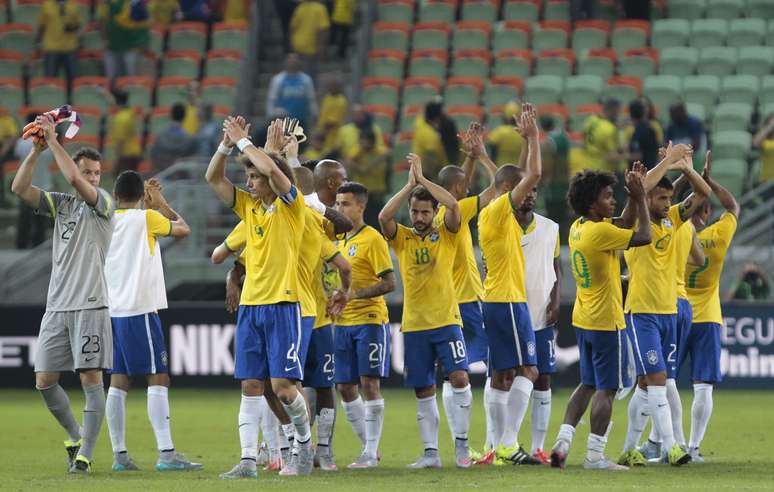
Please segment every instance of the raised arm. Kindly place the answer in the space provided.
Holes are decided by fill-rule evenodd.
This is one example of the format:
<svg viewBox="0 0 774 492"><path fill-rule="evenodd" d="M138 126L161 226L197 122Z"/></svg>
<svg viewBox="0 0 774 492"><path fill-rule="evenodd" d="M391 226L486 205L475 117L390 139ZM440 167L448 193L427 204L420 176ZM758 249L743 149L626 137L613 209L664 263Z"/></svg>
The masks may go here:
<svg viewBox="0 0 774 492"><path fill-rule="evenodd" d="M686 178L694 191L679 204L679 210L682 220L688 220L708 198L712 190L710 186L694 169L690 157L684 157L679 163L680 168ZM711 160L711 152L708 150L706 159Z"/></svg>
<svg viewBox="0 0 774 492"><path fill-rule="evenodd" d="M40 155L45 148L45 144L40 145L33 145L32 149L19 168L13 180L11 187L11 191L22 199L26 203L34 209L37 209L40 203L41 191L38 187L32 185L32 180L34 169Z"/></svg>
<svg viewBox="0 0 774 492"><path fill-rule="evenodd" d="M161 192L161 185L157 179L151 178L145 183L146 189L146 206L157 210L168 219L171 221L172 227L169 235L175 238L182 238L188 236L191 232L190 228L184 219L170 206Z"/></svg>
<svg viewBox="0 0 774 492"><path fill-rule="evenodd" d="M740 214L740 207L737 201L730 192L711 177L711 155L708 151L702 176L704 180L709 186L711 190L716 196L721 205L727 212L731 213L738 218Z"/></svg>
<svg viewBox="0 0 774 492"><path fill-rule="evenodd" d="M696 232L694 228L692 228L692 242L691 249L689 254L688 263L692 265L700 266L704 264L705 260L705 254L702 246L698 238L698 234Z"/></svg>
<svg viewBox="0 0 774 492"><path fill-rule="evenodd" d="M687 157L688 159L692 154L692 148L685 144L681 144L673 145L671 140L666 148L666 152L664 157L658 164L648 171L643 183L644 187L646 193L650 192L665 175L670 170L681 169L681 161Z"/></svg>
<svg viewBox="0 0 774 492"><path fill-rule="evenodd" d="M410 169L407 182L401 190L392 197L388 201L378 215L379 224L383 234L388 239L394 238L397 231L397 225L395 218L402 204L416 185L416 178L413 170Z"/></svg>
<svg viewBox="0 0 774 492"><path fill-rule="evenodd" d="M205 174L205 179L221 201L223 203L229 206L233 206L235 199L235 185L226 177L225 170L226 158L232 151L235 143L232 141L227 132L224 131L222 140L218 148L211 159ZM236 119L239 124L245 126L249 132L249 125L246 125L244 118L240 116Z"/></svg>
<svg viewBox="0 0 774 492"><path fill-rule="evenodd" d="M497 167L488 154L483 137L483 132L480 125L476 124L470 136L470 144L472 152L476 159L485 169L489 178L489 186L479 194L479 208L482 209L488 205L496 196L495 177L497 171Z"/></svg>
<svg viewBox="0 0 774 492"><path fill-rule="evenodd" d="M626 203L622 212L621 215L613 219L613 224L619 227L629 229L633 227L637 219L637 211L634 207L630 206L632 202L630 197ZM643 181L645 180L647 169L639 160L633 163L631 171L640 176Z"/></svg>
<svg viewBox="0 0 774 492"><path fill-rule="evenodd" d="M646 245L652 242L652 238L649 213L646 202L642 175L631 171L627 173L625 178L626 188L629 195L629 204L634 210L638 222L637 227L630 241L629 247L634 247Z"/></svg>
<svg viewBox="0 0 774 492"><path fill-rule="evenodd" d="M52 152L56 163L60 171L67 181L89 205L96 205L98 197L97 188L84 178L78 167L67 152L58 141L55 129L55 125L53 117L49 114L45 114L37 117L36 121L42 130L47 144Z"/></svg>
<svg viewBox="0 0 774 492"><path fill-rule="evenodd" d="M530 103L525 103L522 108L522 111L518 120L517 129L524 136L527 146L527 154L523 177L511 192L511 201L514 206L520 206L526 196L539 182L542 174L542 163L540 154L539 135L537 124L537 116L534 108Z"/></svg>
<svg viewBox="0 0 774 492"><path fill-rule="evenodd" d="M421 158L415 154L409 154L408 159L411 166L410 172L413 173L418 184L424 186L439 203L446 207L444 218L444 222L447 229L451 232L457 232L461 224L461 217L459 205L456 199L447 190L426 178L423 174Z"/></svg>
<svg viewBox="0 0 774 492"><path fill-rule="evenodd" d="M267 177L270 185L275 194L280 195L284 195L290 192L292 185L291 181L281 170L267 152L255 146L248 138L249 133L247 129L240 126L236 119L231 118L227 118L224 124L224 129L230 139L236 143L242 153L247 156L251 163L255 166L259 173ZM282 132L281 120L275 120L269 127L269 132Z"/></svg>

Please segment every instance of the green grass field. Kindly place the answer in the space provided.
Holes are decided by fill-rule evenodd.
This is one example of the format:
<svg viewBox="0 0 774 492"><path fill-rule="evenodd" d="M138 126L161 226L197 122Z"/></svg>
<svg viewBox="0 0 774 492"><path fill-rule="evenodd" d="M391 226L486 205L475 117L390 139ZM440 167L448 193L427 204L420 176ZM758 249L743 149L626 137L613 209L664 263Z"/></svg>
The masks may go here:
<svg viewBox="0 0 774 492"><path fill-rule="evenodd" d="M110 471L112 457L106 424L100 437L92 475L88 477L70 476L66 473L65 454L61 444L65 436L34 391L0 391L0 406L4 444L0 449L0 489L9 491L34 490L181 490L242 490L267 489L324 490L426 490L430 489L533 490L751 490L774 489L774 476L771 472L774 438L770 411L774 406L774 392L716 391L713 417L703 448L707 463L676 468L657 466L617 473L583 470L580 464L584 456L588 424L581 422L567 469L563 471L542 467L476 467L470 470L454 469L451 440L443 414L440 441L444 470L409 471L404 467L422 452L416 424L414 395L409 390L390 390L385 393L386 413L381 449L383 457L378 470L354 472L344 469L336 473L315 472L309 477L280 479L276 474L260 474L258 481L226 482L218 479L218 474L229 469L240 458L236 423L239 400L239 391L173 389L171 393L172 429L177 449L205 465L204 471L161 473L153 471L156 455L154 438L146 416L145 390L139 389L129 395L127 413L127 446L143 472L117 474ZM335 452L340 468L344 468L359 454L359 446L344 417L337 421ZM608 447L608 455L617 458L622 446L626 428L626 402L617 402L613 419L614 426ZM482 395L479 390L475 395L471 442L479 447L485 438ZM556 391L547 447L553 443L569 391ZM78 416L83 403L80 391L69 390ZM528 448L530 441L529 415L519 440ZM686 411L686 433L691 395L684 390L683 398Z"/></svg>

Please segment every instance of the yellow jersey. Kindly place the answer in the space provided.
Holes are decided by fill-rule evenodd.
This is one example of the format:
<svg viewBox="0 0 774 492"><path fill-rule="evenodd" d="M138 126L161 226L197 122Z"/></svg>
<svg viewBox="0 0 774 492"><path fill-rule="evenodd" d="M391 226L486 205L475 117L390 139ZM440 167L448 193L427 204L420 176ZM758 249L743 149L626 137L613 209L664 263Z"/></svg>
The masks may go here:
<svg viewBox="0 0 774 492"><path fill-rule="evenodd" d="M315 55L319 52L318 33L329 29L330 23L328 12L325 6L321 3L317 1L308 1L300 3L295 9L290 22L291 40L291 44L293 51L301 55Z"/></svg>
<svg viewBox="0 0 774 492"><path fill-rule="evenodd" d="M246 237L244 221L240 221L232 230L223 242L223 246L229 251L237 256L236 261L243 266L246 266L245 261L245 252L244 248L247 240Z"/></svg>
<svg viewBox="0 0 774 492"><path fill-rule="evenodd" d="M693 241L693 234L694 228L693 224L689 221L679 228L675 234L675 248L674 253L676 261L676 277L677 297L681 299L688 299L685 283L685 273Z"/></svg>
<svg viewBox="0 0 774 492"><path fill-rule="evenodd" d="M479 195L464 198L458 202L460 208L461 218L460 229L457 233L458 239L456 253L454 258L453 277L456 296L458 304L480 301L483 296L483 287L474 251L470 223L479 214ZM446 209L441 206L436 217L435 226L440 227L443 222Z"/></svg>
<svg viewBox="0 0 774 492"><path fill-rule="evenodd" d="M413 229L398 223L395 237L389 240L398 259L401 276L403 280L404 300L401 332L423 331L453 325L462 325L453 279L454 262L459 236L449 231L442 221L439 226L423 238Z"/></svg>
<svg viewBox="0 0 774 492"><path fill-rule="evenodd" d="M370 226L365 225L348 237L344 235L337 240L338 251L348 260L352 267L351 280L351 291L371 286L379 282L381 277L388 273L393 272L393 266L386 240L377 230ZM383 296L350 300L340 317L336 321L336 325L343 326L349 326L369 324L381 324L388 321L388 315L386 303Z"/></svg>
<svg viewBox="0 0 774 492"><path fill-rule="evenodd" d="M314 274L313 281L314 292L317 311L314 327L316 329L333 323L327 311L327 303L334 290L340 288L341 283L337 270L329 265L329 262L333 260L340 253L334 244L326 238L324 238L320 255L321 261L318 262Z"/></svg>
<svg viewBox="0 0 774 492"><path fill-rule="evenodd" d="M719 284L726 254L736 230L737 224L737 218L731 212L725 212L718 221L699 232L698 237L705 252L705 263L699 267L691 266L686 273L686 280L688 298L693 308L693 323L712 323L723 324L719 292Z"/></svg>
<svg viewBox="0 0 774 492"><path fill-rule="evenodd" d="M633 230L620 228L612 224L611 218L595 223L582 217L574 222L570 229L569 236L570 260L572 272L576 282L576 295L572 317L572 325L583 330L612 331L626 328L622 304L622 291L620 273L620 263L618 251L627 249L634 234Z"/></svg>
<svg viewBox="0 0 774 492"><path fill-rule="evenodd" d="M414 133L412 143L412 152L420 156L422 160L425 173L430 176L435 176L443 166L448 165L448 157L442 142L440 134L435 128L425 121L423 116L421 115L415 119Z"/></svg>
<svg viewBox="0 0 774 492"><path fill-rule="evenodd" d="M334 0L333 5L333 10L331 18L334 23L345 25L352 25L354 21L355 4L355 0Z"/></svg>
<svg viewBox="0 0 774 492"><path fill-rule="evenodd" d="M42 35L41 47L44 52L70 52L78 50L78 37L82 22L77 2L73 0L66 0L61 10L58 2L54 0L45 0L40 7L38 22Z"/></svg>
<svg viewBox="0 0 774 492"><path fill-rule="evenodd" d="M616 164L608 162L606 156L611 153L616 151L619 147L618 130L615 124L605 118L595 115L593 115L586 119L583 126L584 146L586 161L585 167L592 169L612 171L618 171L620 166Z"/></svg>
<svg viewBox="0 0 774 492"><path fill-rule="evenodd" d="M299 301L299 292L297 272L299 252L304 226L306 209L303 198L294 185L284 196L278 196L268 208L259 200L253 199L250 194L234 187L235 201L232 209L245 223L246 242L245 253L246 276L239 305L264 305Z"/></svg>
<svg viewBox="0 0 774 492"><path fill-rule="evenodd" d="M114 148L114 152L117 157L141 157L143 152L140 141L140 133L138 130L138 123L135 111L131 108L127 107L117 111L110 124L110 129L109 136Z"/></svg>
<svg viewBox="0 0 774 492"><path fill-rule="evenodd" d="M524 143L524 139L516 130L514 126L507 124L502 124L491 131L487 137L487 142L496 148L495 163L499 166L508 163L518 165L521 153Z"/></svg>
<svg viewBox="0 0 774 492"><path fill-rule="evenodd" d="M314 283L320 280L315 275L320 258L323 241L330 242L324 235L323 223L324 217L310 208L305 208L304 230L301 241L302 246L299 252L298 263L299 296L300 300L302 317L311 317L316 316L317 310Z"/></svg>
<svg viewBox="0 0 774 492"><path fill-rule="evenodd" d="M493 201L481 211L479 218L479 240L486 269L486 277L484 281L484 301L492 303L517 303L526 302L525 283L525 271L523 251L521 246L522 228L514 216L510 193L505 193Z"/></svg>
<svg viewBox="0 0 774 492"><path fill-rule="evenodd" d="M770 180L774 180L774 139L770 138L763 141L761 145L761 152L760 156L761 166L760 174L758 178L758 182L761 182Z"/></svg>

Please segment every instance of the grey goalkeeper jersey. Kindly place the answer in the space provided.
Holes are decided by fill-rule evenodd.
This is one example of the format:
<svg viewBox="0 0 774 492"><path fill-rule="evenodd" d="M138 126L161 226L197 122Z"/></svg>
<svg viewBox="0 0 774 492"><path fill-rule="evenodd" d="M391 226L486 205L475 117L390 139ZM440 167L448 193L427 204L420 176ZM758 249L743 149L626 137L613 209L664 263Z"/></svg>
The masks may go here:
<svg viewBox="0 0 774 492"><path fill-rule="evenodd" d="M104 267L112 233L111 216L114 208L111 196L103 189L97 187L98 195L97 203L92 207L82 199L71 194L41 191L41 200L35 213L55 218L55 225L53 235L52 269L47 299L47 311L70 311L108 307L108 298Z"/></svg>

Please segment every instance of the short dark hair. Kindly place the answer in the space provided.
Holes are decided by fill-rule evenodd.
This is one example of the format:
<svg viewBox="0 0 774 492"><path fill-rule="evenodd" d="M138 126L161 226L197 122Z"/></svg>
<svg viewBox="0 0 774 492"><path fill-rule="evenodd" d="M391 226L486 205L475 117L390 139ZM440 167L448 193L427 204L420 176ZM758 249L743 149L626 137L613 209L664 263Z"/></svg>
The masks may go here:
<svg viewBox="0 0 774 492"><path fill-rule="evenodd" d="M99 151L91 147L80 147L71 157L74 163L79 164L79 161L84 158L92 160L102 162L102 157Z"/></svg>
<svg viewBox="0 0 774 492"><path fill-rule="evenodd" d="M665 176L659 180L659 181L654 188L660 188L669 190L673 190L674 188L672 183L670 179Z"/></svg>
<svg viewBox="0 0 774 492"><path fill-rule="evenodd" d="M177 122L181 122L185 119L186 108L183 104L178 102L173 104L170 110L170 116L173 121Z"/></svg>
<svg viewBox="0 0 774 492"><path fill-rule="evenodd" d="M438 184L448 191L449 189L461 180L465 180L465 171L457 165L447 165L440 170L438 176Z"/></svg>
<svg viewBox="0 0 774 492"><path fill-rule="evenodd" d="M373 145L376 141L376 136L372 129L368 128L364 130L361 130L360 134L360 138L363 139L370 141Z"/></svg>
<svg viewBox="0 0 774 492"><path fill-rule="evenodd" d="M417 185L417 186L413 188L409 195L409 205L412 200L426 201L430 201L434 209L438 207L438 202L436 198L432 195L428 189L421 185Z"/></svg>
<svg viewBox="0 0 774 492"><path fill-rule="evenodd" d="M587 215L592 205L597 199L602 190L608 186L613 186L618 182L615 176L612 172L586 169L582 172L577 173L571 180L567 196L567 202L577 215L582 216Z"/></svg>
<svg viewBox="0 0 774 492"><path fill-rule="evenodd" d="M633 119L639 120L644 118L646 113L646 108L642 101L636 99L631 101L629 105L629 109L630 117Z"/></svg>
<svg viewBox="0 0 774 492"><path fill-rule="evenodd" d="M495 185L498 189L503 183L511 183L516 181L520 179L523 175L523 171L517 166L513 164L505 164L498 169L495 175Z"/></svg>
<svg viewBox="0 0 774 492"><path fill-rule="evenodd" d="M353 195L356 199L362 203L367 203L368 199L368 190L366 186L362 184L357 182L347 181L342 184L337 190L337 194L342 194L349 193Z"/></svg>
<svg viewBox="0 0 774 492"><path fill-rule="evenodd" d="M128 94L126 91L116 89L113 94L115 101L118 106L126 106L128 102Z"/></svg>
<svg viewBox="0 0 774 492"><path fill-rule="evenodd" d="M442 100L438 99L434 99L426 104L424 114L425 121L429 122L434 120L442 115L443 111L443 104Z"/></svg>
<svg viewBox="0 0 774 492"><path fill-rule="evenodd" d="M274 162L279 168L286 177L290 180L291 184L295 184L295 180L294 175L291 168L288 164L285 159L274 153L266 153ZM242 154L237 157L237 161L241 164L246 168L255 167L252 162L246 154Z"/></svg>
<svg viewBox="0 0 774 492"><path fill-rule="evenodd" d="M135 202L141 199L144 194L144 185L142 177L136 171L130 170L126 170L119 174L114 185L114 192L117 198L122 201Z"/></svg>

